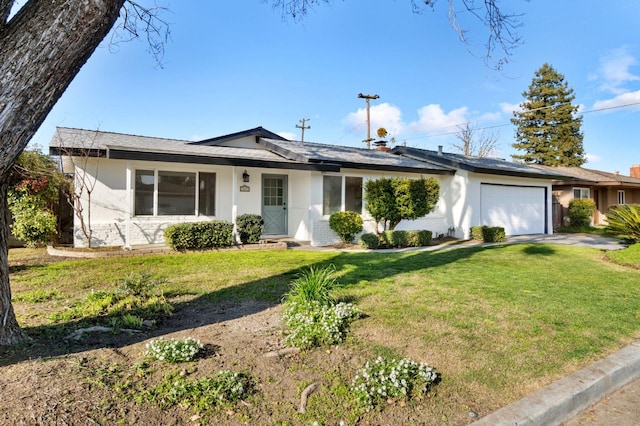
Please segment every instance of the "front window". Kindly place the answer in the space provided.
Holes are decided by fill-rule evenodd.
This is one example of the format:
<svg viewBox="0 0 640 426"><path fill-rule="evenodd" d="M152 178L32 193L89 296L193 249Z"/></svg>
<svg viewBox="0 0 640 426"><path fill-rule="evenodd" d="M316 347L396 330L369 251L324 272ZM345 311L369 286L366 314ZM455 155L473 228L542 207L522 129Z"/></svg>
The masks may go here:
<svg viewBox="0 0 640 426"><path fill-rule="evenodd" d="M590 195L590 189L588 188L574 188L573 191L574 195L574 199L584 199L591 198Z"/></svg>
<svg viewBox="0 0 640 426"><path fill-rule="evenodd" d="M196 215L215 216L215 193L216 177L215 173L177 172L171 171L137 170L135 174L134 195L134 215L160 216L171 215Z"/></svg>
<svg viewBox="0 0 640 426"><path fill-rule="evenodd" d="M158 215L195 215L195 201L196 173L176 172L158 171Z"/></svg>
<svg viewBox="0 0 640 426"><path fill-rule="evenodd" d="M362 214L363 198L363 182L361 177L323 176L323 215L330 215L336 212L343 211L353 211L359 214Z"/></svg>
<svg viewBox="0 0 640 426"><path fill-rule="evenodd" d="M623 190L619 190L618 193L618 204L620 205L624 205L625 203L625 191Z"/></svg>

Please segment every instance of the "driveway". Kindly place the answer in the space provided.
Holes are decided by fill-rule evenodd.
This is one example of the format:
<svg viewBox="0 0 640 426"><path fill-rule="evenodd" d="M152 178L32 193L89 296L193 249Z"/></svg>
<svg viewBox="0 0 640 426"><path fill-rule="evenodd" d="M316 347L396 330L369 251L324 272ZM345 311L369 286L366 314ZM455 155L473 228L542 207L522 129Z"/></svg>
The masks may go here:
<svg viewBox="0 0 640 426"><path fill-rule="evenodd" d="M625 245L621 244L620 240L614 238L591 234L577 234L570 233L566 234L558 234L548 235L544 234L532 235L512 236L507 238L507 242L512 243L537 243L560 244L578 246L588 247L606 250L616 250L625 248Z"/></svg>

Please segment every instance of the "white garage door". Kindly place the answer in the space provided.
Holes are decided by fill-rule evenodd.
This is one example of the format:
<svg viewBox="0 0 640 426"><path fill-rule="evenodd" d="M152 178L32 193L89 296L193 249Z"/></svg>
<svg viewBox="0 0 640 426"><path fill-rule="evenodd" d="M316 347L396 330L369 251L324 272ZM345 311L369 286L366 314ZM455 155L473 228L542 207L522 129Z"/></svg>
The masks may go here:
<svg viewBox="0 0 640 426"><path fill-rule="evenodd" d="M537 234L545 233L546 212L545 203L545 188L536 187L511 186L487 184L481 184L481 220L483 225L504 227L506 235L514 235Z"/></svg>

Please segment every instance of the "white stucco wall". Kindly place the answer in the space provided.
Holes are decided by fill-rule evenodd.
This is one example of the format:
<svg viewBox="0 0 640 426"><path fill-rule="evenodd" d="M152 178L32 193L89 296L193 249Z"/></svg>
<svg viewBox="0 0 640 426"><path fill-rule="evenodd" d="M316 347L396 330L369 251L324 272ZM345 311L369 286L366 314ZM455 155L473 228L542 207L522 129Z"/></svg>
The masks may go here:
<svg viewBox="0 0 640 426"><path fill-rule="evenodd" d="M102 159L92 159L87 166L87 183L95 185L91 195L91 226L93 234L92 246L123 246L164 243L163 230L170 224L184 222L217 219L233 222L237 216L246 213L261 214L262 203L261 186L263 174L286 174L288 183L287 236L319 246L337 243L340 239L328 226L329 217L322 214L323 196L323 175L363 177L363 181L385 177L399 177L420 178L420 174L381 172L345 168L341 173L330 173L310 171L169 163ZM551 182L547 180L486 175L459 171L454 175L433 175L440 183L440 196L434 212L418 220L401 222L396 229L403 230L415 230L424 229L433 231L434 237L452 230L457 238L469 238L471 226L481 225L480 202L480 188L482 183L544 187L547 191L547 216L551 221ZM151 170L216 173L216 216L137 216L133 215L134 201L134 182L136 170ZM75 246L87 246L76 217L74 233ZM374 224L364 209L365 232L372 232ZM85 218L89 215L86 192L82 202ZM246 170L250 177L250 182L242 182L242 173ZM250 190L241 192L241 185ZM548 233L553 231L549 222Z"/></svg>

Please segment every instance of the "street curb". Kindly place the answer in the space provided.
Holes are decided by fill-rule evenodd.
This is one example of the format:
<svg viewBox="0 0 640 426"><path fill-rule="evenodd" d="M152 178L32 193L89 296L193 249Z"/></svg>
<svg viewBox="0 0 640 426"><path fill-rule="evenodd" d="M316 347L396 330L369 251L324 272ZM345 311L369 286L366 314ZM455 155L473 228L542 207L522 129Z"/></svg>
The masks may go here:
<svg viewBox="0 0 640 426"><path fill-rule="evenodd" d="M636 379L640 378L640 340L589 366L551 384L531 395L484 417L472 424L476 426L517 425L558 425L574 417L609 394L615 391Z"/></svg>

